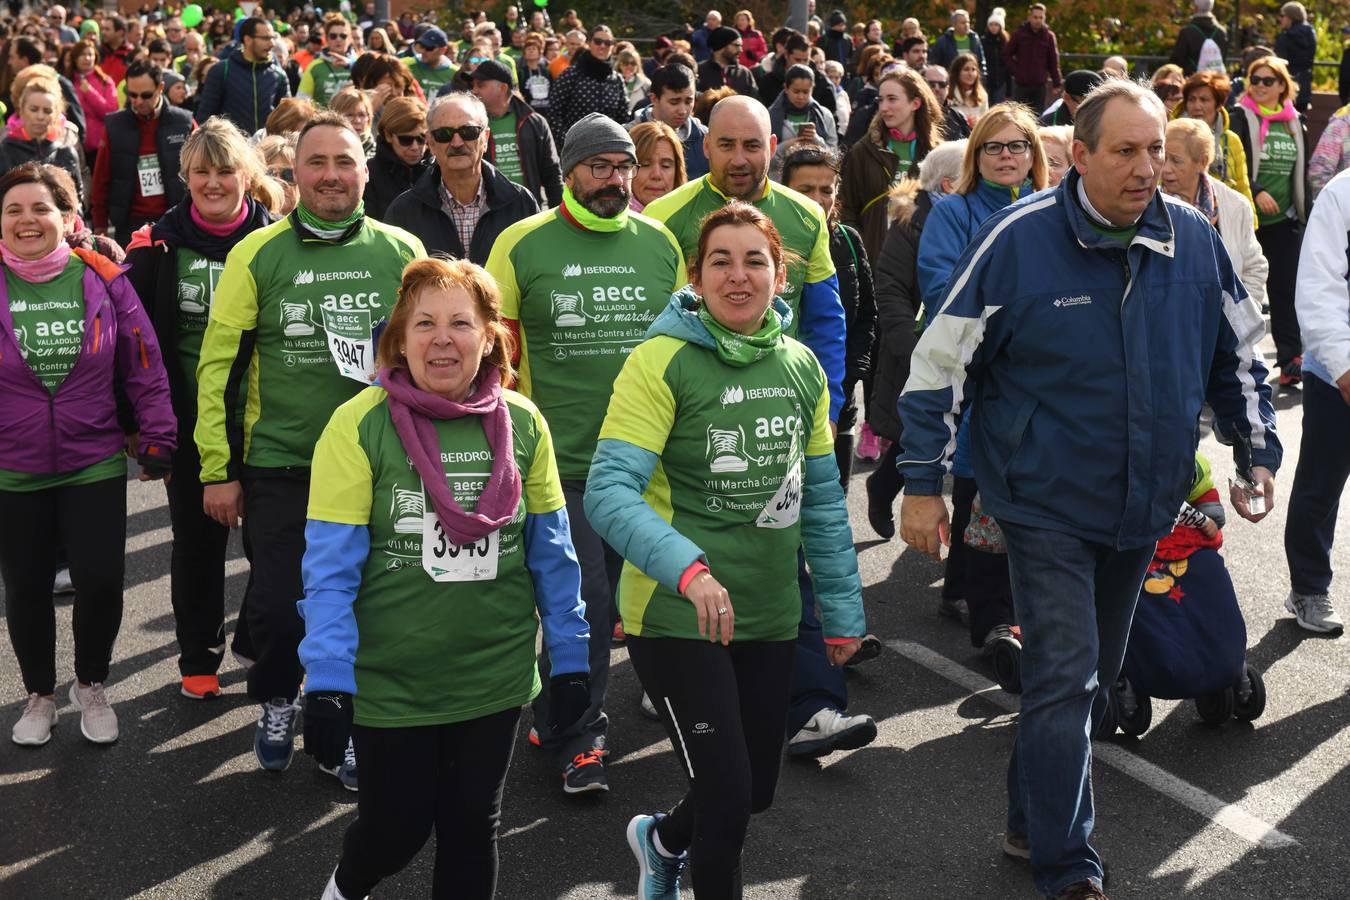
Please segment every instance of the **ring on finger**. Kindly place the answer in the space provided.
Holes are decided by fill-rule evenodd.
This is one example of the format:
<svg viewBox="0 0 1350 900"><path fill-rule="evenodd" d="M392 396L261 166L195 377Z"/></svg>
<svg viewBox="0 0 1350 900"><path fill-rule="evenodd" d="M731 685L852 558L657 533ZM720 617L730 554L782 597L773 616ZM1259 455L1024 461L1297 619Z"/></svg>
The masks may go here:
<svg viewBox="0 0 1350 900"><path fill-rule="evenodd" d="M727 607L722 607L718 609L718 615L726 615L728 611Z"/></svg>

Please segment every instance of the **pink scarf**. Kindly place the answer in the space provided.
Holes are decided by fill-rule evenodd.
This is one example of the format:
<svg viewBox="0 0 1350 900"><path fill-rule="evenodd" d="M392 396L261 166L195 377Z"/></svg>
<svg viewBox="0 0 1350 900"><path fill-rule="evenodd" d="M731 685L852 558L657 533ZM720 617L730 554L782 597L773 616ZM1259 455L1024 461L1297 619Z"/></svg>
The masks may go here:
<svg viewBox="0 0 1350 900"><path fill-rule="evenodd" d="M476 390L462 403L451 401L416 387L406 369L385 367L381 370L379 382L388 394L388 405L393 423L406 452L423 482L441 525L450 541L457 545L472 543L507 524L515 516L522 492L521 476L515 462L510 414L501 390L500 373L495 366L487 366L481 373ZM475 513L468 513L455 500L440 458L440 447L433 420L452 420L466 415L480 415L493 460L491 475L478 500Z"/></svg>
<svg viewBox="0 0 1350 900"><path fill-rule="evenodd" d="M44 283L52 280L62 273L68 262L72 252L70 245L62 239L52 251L44 256L34 260L23 259L12 252L7 245L0 243L0 256L5 266L27 283Z"/></svg>
<svg viewBox="0 0 1350 900"><path fill-rule="evenodd" d="M241 225L249 213L248 202L243 202L238 215L232 222L221 225L211 223L203 218L194 204L190 208L190 215L193 223L207 233L218 237L229 235Z"/></svg>
<svg viewBox="0 0 1350 900"><path fill-rule="evenodd" d="M1253 112L1260 118L1260 144L1264 145L1271 122L1288 122L1296 120L1298 115L1290 100L1286 99L1282 108L1274 114L1267 114L1249 94L1244 94L1239 102L1244 108Z"/></svg>
<svg viewBox="0 0 1350 900"><path fill-rule="evenodd" d="M887 128L890 139L901 142L911 142L916 140L917 132L911 132L907 134L902 133L897 129Z"/></svg>

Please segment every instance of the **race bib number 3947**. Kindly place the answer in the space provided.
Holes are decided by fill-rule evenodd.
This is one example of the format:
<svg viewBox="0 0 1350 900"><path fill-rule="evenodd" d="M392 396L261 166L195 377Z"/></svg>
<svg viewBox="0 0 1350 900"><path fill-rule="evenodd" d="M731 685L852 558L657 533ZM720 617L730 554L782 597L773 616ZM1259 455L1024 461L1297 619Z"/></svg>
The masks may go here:
<svg viewBox="0 0 1350 900"><path fill-rule="evenodd" d="M445 533L434 510L428 504L423 518L422 559L423 568L434 582L490 581L497 579L500 532L494 531L477 541L462 545L453 544Z"/></svg>
<svg viewBox="0 0 1350 900"><path fill-rule="evenodd" d="M323 318L331 355L341 374L368 386L375 374L372 332L372 313L368 310L332 310L324 307Z"/></svg>

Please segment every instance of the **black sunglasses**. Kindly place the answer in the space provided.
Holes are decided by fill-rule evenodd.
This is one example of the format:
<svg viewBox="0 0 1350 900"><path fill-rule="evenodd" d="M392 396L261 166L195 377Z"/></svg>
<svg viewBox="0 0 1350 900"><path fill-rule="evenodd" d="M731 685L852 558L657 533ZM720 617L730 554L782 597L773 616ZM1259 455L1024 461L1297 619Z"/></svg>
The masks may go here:
<svg viewBox="0 0 1350 900"><path fill-rule="evenodd" d="M281 169L269 169L267 174L271 177L279 180L285 183L290 184L294 182L294 172L292 168L285 168Z"/></svg>
<svg viewBox="0 0 1350 900"><path fill-rule="evenodd" d="M129 90L125 91L126 97L130 100L149 100L154 98L158 92L158 90L147 92L137 92Z"/></svg>
<svg viewBox="0 0 1350 900"><path fill-rule="evenodd" d="M463 142L468 143L477 140L484 130L484 126L466 124L456 128L450 127L442 127L429 130L431 138L440 143L449 144L457 133Z"/></svg>
<svg viewBox="0 0 1350 900"><path fill-rule="evenodd" d="M1273 87L1282 82L1279 77L1273 75L1269 76L1260 76L1254 75L1250 77L1251 84L1256 84L1263 85L1267 87Z"/></svg>
<svg viewBox="0 0 1350 900"><path fill-rule="evenodd" d="M933 89L944 89L948 87L949 82L946 80L927 80L927 84Z"/></svg>
<svg viewBox="0 0 1350 900"><path fill-rule="evenodd" d="M425 145L427 142L427 134L401 134L395 136L399 144L403 147L411 147L415 145Z"/></svg>

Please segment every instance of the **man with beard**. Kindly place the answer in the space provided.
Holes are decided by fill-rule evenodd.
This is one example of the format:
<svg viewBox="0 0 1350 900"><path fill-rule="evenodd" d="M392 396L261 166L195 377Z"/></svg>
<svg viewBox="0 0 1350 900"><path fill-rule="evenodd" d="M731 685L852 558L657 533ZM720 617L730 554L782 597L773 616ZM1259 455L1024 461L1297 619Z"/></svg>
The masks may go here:
<svg viewBox="0 0 1350 900"><path fill-rule="evenodd" d="M428 115L429 145L437 164L421 175L412 187L389 204L383 220L420 236L429 252L442 252L483 266L498 236L509 226L537 212L539 204L528 189L513 182L484 158L491 135L488 114L481 100L469 93L455 92L437 98ZM481 67L494 66L505 72L495 61L486 61Z"/></svg>
<svg viewBox="0 0 1350 900"><path fill-rule="evenodd" d="M742 38L735 29L723 26L712 31L707 43L712 53L711 58L698 65L698 74L697 88L699 92L730 86L740 95L758 96L757 78L752 71L738 62L742 49Z"/></svg>
<svg viewBox="0 0 1350 900"><path fill-rule="evenodd" d="M590 528L583 505L586 480L615 378L673 292L687 283L682 253L673 236L662 225L629 210L631 181L637 167L634 144L624 128L602 113L589 113L565 135L561 160L565 186L561 205L512 225L497 240L486 265L502 292L502 315L520 338L518 390L534 401L548 421L566 424L555 432L555 449L574 543L582 572L582 596L590 629L590 708L573 727L556 734L547 728L549 659L541 658L540 672L544 690L535 701L531 742L549 752L562 774L564 791L569 794L609 790L604 768L608 722L604 707L615 613L613 602L623 559Z"/></svg>
<svg viewBox="0 0 1350 900"><path fill-rule="evenodd" d="M767 109L755 99L737 96L724 99L712 109L705 146L711 172L650 203L645 212L666 224L679 241L685 255L695 255L703 218L733 198L752 204L770 217L795 261L789 265L786 289L780 295L792 310L792 320L785 330L813 350L830 385L830 423L836 423L843 405L846 323L829 246L830 231L821 208L808 198L767 179L769 163L777 147ZM799 575L803 601L787 733L789 757L820 757L837 750L859 748L876 738L876 725L869 715L846 716L847 690L842 669L829 665L820 620L816 617L814 592L803 561Z"/></svg>
<svg viewBox="0 0 1350 900"><path fill-rule="evenodd" d="M197 372L199 417L194 436L200 452L205 513L226 527L242 527L252 550L253 579L248 606L250 632L258 652L248 674L248 695L261 705L253 745L260 767L281 772L291 763L303 671L296 652L305 629L295 603L304 596L302 577L310 468L314 445L334 410L369 385L375 374L372 330L394 307L404 265L426 253L417 237L364 216L362 198L368 175L361 139L340 114L322 110L300 131L293 168L300 198L296 209L284 219L248 235L230 251L212 302ZM329 771L351 790L356 790L355 756L350 747L343 767ZM351 709L312 709L308 716L345 715L350 723Z"/></svg>

